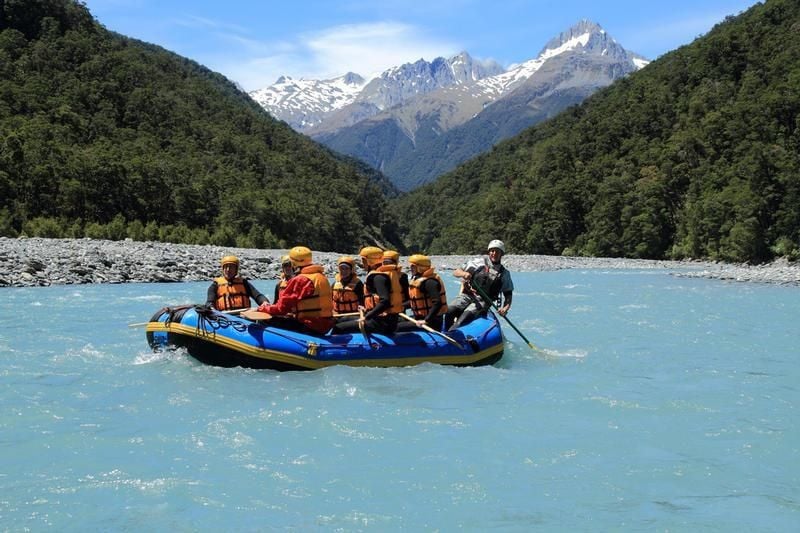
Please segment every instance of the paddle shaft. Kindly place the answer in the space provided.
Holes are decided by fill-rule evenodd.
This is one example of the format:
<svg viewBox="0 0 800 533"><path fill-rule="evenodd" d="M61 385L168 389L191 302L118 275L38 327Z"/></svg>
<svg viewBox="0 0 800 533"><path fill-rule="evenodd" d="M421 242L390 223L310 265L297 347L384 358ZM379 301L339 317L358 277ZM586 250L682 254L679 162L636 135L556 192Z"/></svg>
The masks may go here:
<svg viewBox="0 0 800 533"><path fill-rule="evenodd" d="M367 332L366 329L364 313L363 309L359 309L359 316L360 318L358 322L359 328L362 334L365 338L371 349L375 349L372 343L372 340L370 336Z"/></svg>
<svg viewBox="0 0 800 533"><path fill-rule="evenodd" d="M495 309L499 311L500 308L497 305L483 290L483 289L476 284L470 279L470 284L479 294L482 298L486 301ZM498 312L506 321L527 344L530 348L536 350L540 349L530 342L525 336L511 321L506 315Z"/></svg>
<svg viewBox="0 0 800 533"><path fill-rule="evenodd" d="M249 310L252 308L247 307L249 308L242 308L230 310L222 311L221 312L228 314L236 315Z"/></svg>
<svg viewBox="0 0 800 533"><path fill-rule="evenodd" d="M225 311L220 311L220 312L233 315L237 315L249 310L251 308L241 308ZM141 327L146 326L150 322L143 322L141 323L133 323L127 325L131 328L136 327Z"/></svg>
<svg viewBox="0 0 800 533"><path fill-rule="evenodd" d="M440 336L446 340L446 341L462 350L464 349L463 346L454 339L443 333L438 331L431 327L426 324L422 324L420 327L426 331ZM408 321L412 322L416 324L417 322L416 320L403 313L399 313L399 316Z"/></svg>

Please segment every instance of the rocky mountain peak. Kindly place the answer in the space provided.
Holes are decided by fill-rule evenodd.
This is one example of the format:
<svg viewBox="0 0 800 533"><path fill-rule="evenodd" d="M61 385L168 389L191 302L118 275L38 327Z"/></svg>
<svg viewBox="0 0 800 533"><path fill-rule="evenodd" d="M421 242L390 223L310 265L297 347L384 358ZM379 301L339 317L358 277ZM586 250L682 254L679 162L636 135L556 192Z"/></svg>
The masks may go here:
<svg viewBox="0 0 800 533"><path fill-rule="evenodd" d="M540 57L549 55L567 49L579 49L584 52L610 56L616 59L624 60L629 58L628 52L598 24L587 19L582 19L570 28L548 41L540 52Z"/></svg>
<svg viewBox="0 0 800 533"><path fill-rule="evenodd" d="M348 85L364 85L366 82L362 76L356 73L348 72L341 78L342 82Z"/></svg>
<svg viewBox="0 0 800 533"><path fill-rule="evenodd" d="M370 104L381 110L396 106L412 97L423 95L442 88L461 83L472 83L483 78L503 72L503 68L495 62L481 62L474 59L467 52L463 51L448 59L439 56L430 62L423 59L386 70L378 77L369 82L357 99L357 102Z"/></svg>
<svg viewBox="0 0 800 533"><path fill-rule="evenodd" d="M275 116L288 122L293 128L313 136L341 129L399 106L414 105L412 100L436 99L447 100L450 107L464 110L450 112L462 116L472 116L488 105L519 87L548 62L557 58L588 55L600 62L614 61L630 63L640 69L648 61L623 49L598 23L584 19L549 40L537 57L506 69L494 61L477 60L464 50L448 58L438 57L429 62L422 58L388 69L369 81L352 72L330 80L294 80L283 75L273 86L250 93L253 98Z"/></svg>

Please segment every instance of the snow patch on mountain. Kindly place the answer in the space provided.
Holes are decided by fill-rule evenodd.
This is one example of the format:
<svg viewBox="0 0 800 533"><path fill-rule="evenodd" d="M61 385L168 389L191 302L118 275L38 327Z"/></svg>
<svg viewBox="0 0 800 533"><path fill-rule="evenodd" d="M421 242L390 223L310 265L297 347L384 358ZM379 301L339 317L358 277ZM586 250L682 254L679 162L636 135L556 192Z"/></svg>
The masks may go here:
<svg viewBox="0 0 800 533"><path fill-rule="evenodd" d="M326 80L308 80L303 78L296 80L287 76L282 76L271 86L251 92L251 98L279 119L305 127L310 127L320 122L323 115L352 103L361 92L367 83L359 74L348 73L343 76Z"/></svg>
<svg viewBox="0 0 800 533"><path fill-rule="evenodd" d="M509 94L533 76L548 62L564 54L592 54L627 63L637 70L648 64L647 60L623 48L596 23L584 19L546 43L536 58L505 69L493 61L478 61L465 52L447 59L439 57L430 62L422 60L390 68L368 80L352 73L328 80L311 80L282 77L273 85L250 93L251 97L274 116L285 121L298 131L314 136L326 131L334 131L383 112L391 112L396 107L425 99L451 102L451 107L465 106L463 110L450 113L474 115L487 106Z"/></svg>
<svg viewBox="0 0 800 533"><path fill-rule="evenodd" d="M504 73L481 80L477 83L477 89L483 93L497 98L509 92L528 79L540 69L545 62L559 55L587 45L592 34L589 32L573 37L553 48L545 48L536 58L517 65L513 65Z"/></svg>

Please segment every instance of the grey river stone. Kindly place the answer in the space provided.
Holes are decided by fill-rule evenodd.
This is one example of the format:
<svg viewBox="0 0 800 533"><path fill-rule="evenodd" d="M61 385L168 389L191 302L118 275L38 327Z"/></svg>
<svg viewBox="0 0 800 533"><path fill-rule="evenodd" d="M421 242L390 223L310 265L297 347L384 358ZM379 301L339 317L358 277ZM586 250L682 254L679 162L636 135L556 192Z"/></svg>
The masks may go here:
<svg viewBox="0 0 800 533"><path fill-rule="evenodd" d="M280 272L280 256L286 254L287 250L270 250L148 242L83 239L9 238L0 237L0 287L46 286L61 284L209 281L220 274L220 259L225 255L236 254L241 260L241 275L254 280L276 280ZM680 277L699 277L726 281L800 285L800 264L781 259L765 265L753 265L695 261L661 261L611 258L593 258L511 254L503 258L503 263L513 272L529 272L568 269L659 269ZM361 246L357 244L352 250L339 253L314 251L315 262L323 265L328 276L332 278L336 271L336 260L342 255L355 255ZM473 256L435 256L430 257L435 267L442 272L453 271ZM407 257L400 260L405 265Z"/></svg>

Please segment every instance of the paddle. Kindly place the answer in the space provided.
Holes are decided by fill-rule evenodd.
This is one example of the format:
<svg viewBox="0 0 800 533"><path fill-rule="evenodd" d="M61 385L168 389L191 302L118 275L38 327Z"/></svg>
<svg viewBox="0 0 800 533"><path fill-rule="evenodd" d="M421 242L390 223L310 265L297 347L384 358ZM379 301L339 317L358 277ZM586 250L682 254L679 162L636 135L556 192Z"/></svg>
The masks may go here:
<svg viewBox="0 0 800 533"><path fill-rule="evenodd" d="M531 349L542 352L542 350L529 341L524 335L511 321L508 317L498 312L508 323L517 333L528 345ZM500 308L497 305L485 292L481 287L474 283L472 279L470 279L470 284L479 294L485 301L490 303L493 308L499 311Z"/></svg>
<svg viewBox="0 0 800 533"><path fill-rule="evenodd" d="M251 310L247 309L249 310L244 310L239 313L240 316L244 318L252 321L267 320L271 319L273 317L269 313L261 312L255 310Z"/></svg>
<svg viewBox="0 0 800 533"><path fill-rule="evenodd" d="M246 311L250 310L251 308L247 307L249 308L242 308L224 311L221 311L221 312L234 315L241 314Z"/></svg>
<svg viewBox="0 0 800 533"><path fill-rule="evenodd" d="M241 309L236 309L225 311L220 312L233 315L239 315L249 310L251 308L239 308ZM131 328L136 327L141 327L145 326L149 324L149 322L144 322L140 323L133 323L127 325Z"/></svg>
<svg viewBox="0 0 800 533"><path fill-rule="evenodd" d="M367 333L364 321L364 313L363 308L359 308L359 313L360 319L358 322L359 328L362 334L365 338L369 344L370 348L374 350L375 348L372 343L372 340L368 333Z"/></svg>
<svg viewBox="0 0 800 533"><path fill-rule="evenodd" d="M400 317L406 320L414 323L426 331L443 337L446 341L462 350L464 350L463 346L454 339L443 333L438 331L431 327L426 324L418 325L416 320L403 313L398 313Z"/></svg>

